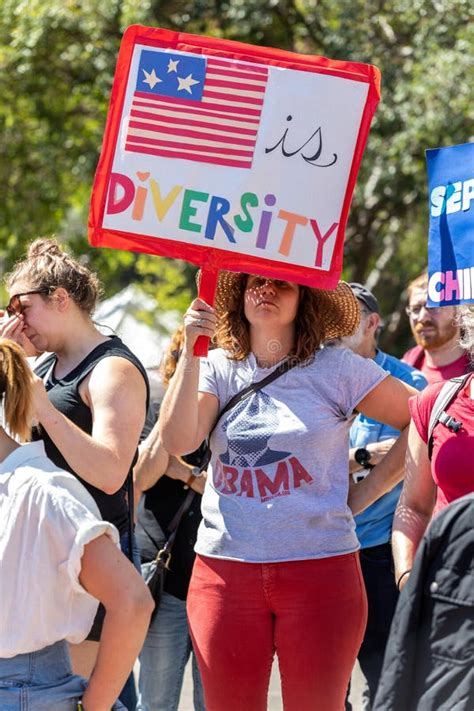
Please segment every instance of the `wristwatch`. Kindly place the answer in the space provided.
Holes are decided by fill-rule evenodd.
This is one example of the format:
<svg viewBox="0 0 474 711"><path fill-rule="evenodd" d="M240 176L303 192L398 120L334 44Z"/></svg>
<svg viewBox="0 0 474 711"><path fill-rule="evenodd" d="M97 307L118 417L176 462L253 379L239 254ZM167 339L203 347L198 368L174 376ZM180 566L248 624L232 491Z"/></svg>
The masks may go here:
<svg viewBox="0 0 474 711"><path fill-rule="evenodd" d="M371 457L371 453L367 448L362 447L355 450L354 456L355 460L359 465L365 469L371 469L375 466L372 464L370 464Z"/></svg>

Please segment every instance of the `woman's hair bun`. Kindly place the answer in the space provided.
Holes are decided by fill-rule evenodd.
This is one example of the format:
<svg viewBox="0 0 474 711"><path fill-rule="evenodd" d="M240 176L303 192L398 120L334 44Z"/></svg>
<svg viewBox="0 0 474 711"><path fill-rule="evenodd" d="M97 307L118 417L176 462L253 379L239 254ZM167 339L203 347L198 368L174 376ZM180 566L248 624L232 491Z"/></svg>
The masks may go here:
<svg viewBox="0 0 474 711"><path fill-rule="evenodd" d="M62 256L63 251L55 238L38 238L31 243L28 249L27 256L29 258L35 258L46 255L51 256Z"/></svg>
<svg viewBox="0 0 474 711"><path fill-rule="evenodd" d="M55 238L38 238L30 244L26 258L18 262L10 273L6 275L6 283L8 290L19 281L28 284L28 289L43 290L50 294L59 287L66 289L78 307L90 316L94 310L101 291L101 287L97 275L63 249Z"/></svg>

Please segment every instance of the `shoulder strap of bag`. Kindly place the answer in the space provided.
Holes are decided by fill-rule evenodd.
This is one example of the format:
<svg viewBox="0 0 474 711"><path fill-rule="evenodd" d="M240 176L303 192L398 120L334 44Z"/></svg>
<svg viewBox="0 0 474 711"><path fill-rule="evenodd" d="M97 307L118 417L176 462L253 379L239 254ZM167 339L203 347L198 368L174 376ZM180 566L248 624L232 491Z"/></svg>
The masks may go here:
<svg viewBox="0 0 474 711"><path fill-rule="evenodd" d="M454 378L445 382L438 395L433 405L428 428L428 456L431 461L433 446L433 436L434 430L439 422L456 432L462 424L456 420L446 412L446 409L464 386L471 374L471 372Z"/></svg>
<svg viewBox="0 0 474 711"><path fill-rule="evenodd" d="M194 499L196 492L191 489L190 488L187 494L168 527L167 530L170 534L162 548L157 552L157 558L163 559L167 567L169 567L169 563L173 546L175 541L179 526L182 520L188 511Z"/></svg>
<svg viewBox="0 0 474 711"><path fill-rule="evenodd" d="M219 414L209 435L210 436L216 427L222 416L252 394L260 390L278 378L298 364L295 359L287 359L278 365L274 371L260 381L253 383L242 390L230 399Z"/></svg>

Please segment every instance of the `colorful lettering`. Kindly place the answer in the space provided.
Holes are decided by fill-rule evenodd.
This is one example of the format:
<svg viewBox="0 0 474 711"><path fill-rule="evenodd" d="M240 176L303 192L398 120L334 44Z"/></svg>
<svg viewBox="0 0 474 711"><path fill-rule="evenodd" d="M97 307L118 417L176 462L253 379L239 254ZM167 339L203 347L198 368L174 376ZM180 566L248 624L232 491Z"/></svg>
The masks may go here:
<svg viewBox="0 0 474 711"><path fill-rule="evenodd" d="M446 213L451 214L460 211L461 207L462 183L459 181L457 181L448 186L447 190L446 199Z"/></svg>
<svg viewBox="0 0 474 711"><path fill-rule="evenodd" d="M234 494L238 491L235 485L239 475L238 469L234 467L223 465L222 468L222 477L221 481L223 486L222 491L227 493Z"/></svg>
<svg viewBox="0 0 474 711"><path fill-rule="evenodd" d="M463 186L462 209L464 211L470 209L471 201L474 200L474 178L464 181Z"/></svg>
<svg viewBox="0 0 474 711"><path fill-rule="evenodd" d="M430 195L431 209L431 216L438 217L445 212L445 200L446 190L445 186L438 186L432 190Z"/></svg>
<svg viewBox="0 0 474 711"><path fill-rule="evenodd" d="M192 205L192 201L207 202L209 197L209 193L202 192L186 189L184 194L180 219L179 225L180 229L196 232L200 232L203 226L193 222L191 222L191 218L195 216L197 212L197 208Z"/></svg>
<svg viewBox="0 0 474 711"><path fill-rule="evenodd" d="M240 491L238 492L238 496L246 495L249 499L254 497L254 490L251 470L245 468L241 476L240 485Z"/></svg>
<svg viewBox="0 0 474 711"><path fill-rule="evenodd" d="M119 173L111 173L109 187L108 201L106 210L107 214L117 214L126 210L131 204L135 195L135 187L133 181L126 175ZM118 197L118 188L122 188L123 192L122 197Z"/></svg>
<svg viewBox="0 0 474 711"><path fill-rule="evenodd" d="M447 271L445 275L445 300L448 301L461 299L462 295L460 285L460 281L456 273L452 271Z"/></svg>
<svg viewBox="0 0 474 711"><path fill-rule="evenodd" d="M446 186L441 185L433 188L430 194L430 213L432 217L440 217L443 213L452 214L461 211L469 210L471 205L471 201L474 200L474 177L463 181L456 181Z"/></svg>
<svg viewBox="0 0 474 711"><path fill-rule="evenodd" d="M150 186L154 208L157 216L160 221L164 219L170 208L175 201L184 186L178 185L173 187L165 198L162 197L159 185L154 179L150 179Z"/></svg>
<svg viewBox="0 0 474 711"><path fill-rule="evenodd" d="M428 296L430 300L436 303L444 300L444 290L443 286L445 282L445 277L444 273L440 272L436 272L429 278L428 289Z"/></svg>
<svg viewBox="0 0 474 711"><path fill-rule="evenodd" d="M230 204L227 199L216 196L212 196L205 230L205 238L210 239L214 239L217 226L219 223L231 244L237 242L233 236L234 230L224 218L224 215L228 214L230 210Z"/></svg>
<svg viewBox="0 0 474 711"><path fill-rule="evenodd" d="M315 267L321 267L323 258L323 248L325 243L331 235L338 225L338 223L333 223L327 232L323 235L320 230L316 219L311 219L310 223L317 240L317 247L315 261Z"/></svg>
<svg viewBox="0 0 474 711"><path fill-rule="evenodd" d="M247 206L258 207L259 202L256 193L246 192L241 197L240 203L243 216L237 214L234 218L234 222L236 226L241 232L250 233L254 227L254 223Z"/></svg>
<svg viewBox="0 0 474 711"><path fill-rule="evenodd" d="M285 495L289 495L289 477L288 468L286 462L283 461L278 463L275 477L273 481L268 477L262 469L256 469L255 472L259 494L262 500L277 496Z"/></svg>
<svg viewBox="0 0 474 711"><path fill-rule="evenodd" d="M280 253L286 256L289 254L292 244L295 230L297 225L305 226L309 220L305 217L285 210L280 210L278 214L278 218L286 220L287 224L285 228L282 240L279 249Z"/></svg>
<svg viewBox="0 0 474 711"><path fill-rule="evenodd" d="M445 272L434 272L429 279L428 288L428 294L429 300L435 303L463 300L468 300L474 298L474 266L453 271L449 270Z"/></svg>
<svg viewBox="0 0 474 711"><path fill-rule="evenodd" d="M257 234L256 247L261 249L265 249L267 244L268 236L273 213L270 211L263 210L261 216ZM264 199L265 204L268 206L273 206L276 202L276 196L272 194L267 194Z"/></svg>
<svg viewBox="0 0 474 711"><path fill-rule="evenodd" d="M148 190L142 186L139 186L136 191L136 194L132 214L132 220L140 221L143 217L144 209ZM136 174L140 181L144 181L147 180L150 174L149 172L143 173L138 171Z"/></svg>
<svg viewBox="0 0 474 711"><path fill-rule="evenodd" d="M296 457L290 457L289 462L293 470L294 484L295 489L299 487L304 480L308 484L313 482L313 478L303 466Z"/></svg>

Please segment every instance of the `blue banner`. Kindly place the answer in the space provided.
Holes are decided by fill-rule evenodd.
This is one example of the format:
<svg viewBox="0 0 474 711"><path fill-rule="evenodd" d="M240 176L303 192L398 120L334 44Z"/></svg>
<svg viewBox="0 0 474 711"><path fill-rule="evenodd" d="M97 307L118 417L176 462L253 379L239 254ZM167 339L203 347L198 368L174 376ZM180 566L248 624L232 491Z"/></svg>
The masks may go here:
<svg viewBox="0 0 474 711"><path fill-rule="evenodd" d="M474 142L455 146L430 150L426 152L429 198L429 215L428 268L429 277L428 298L428 306L438 306L474 303Z"/></svg>

